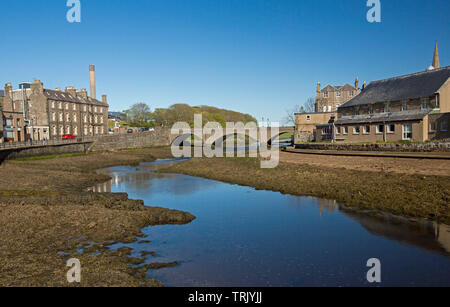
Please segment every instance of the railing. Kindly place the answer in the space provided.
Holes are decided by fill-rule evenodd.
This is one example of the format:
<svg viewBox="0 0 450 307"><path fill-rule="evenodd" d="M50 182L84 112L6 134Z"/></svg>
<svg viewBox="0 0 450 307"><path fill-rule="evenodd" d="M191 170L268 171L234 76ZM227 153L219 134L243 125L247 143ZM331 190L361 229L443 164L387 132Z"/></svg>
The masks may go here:
<svg viewBox="0 0 450 307"><path fill-rule="evenodd" d="M8 142L0 143L0 149L12 149L29 148L33 147L52 146L81 143L93 142L97 140L100 136L88 136L84 137L79 137L74 139L62 140L63 139L58 140L56 139L43 141L43 140L38 141L18 142Z"/></svg>

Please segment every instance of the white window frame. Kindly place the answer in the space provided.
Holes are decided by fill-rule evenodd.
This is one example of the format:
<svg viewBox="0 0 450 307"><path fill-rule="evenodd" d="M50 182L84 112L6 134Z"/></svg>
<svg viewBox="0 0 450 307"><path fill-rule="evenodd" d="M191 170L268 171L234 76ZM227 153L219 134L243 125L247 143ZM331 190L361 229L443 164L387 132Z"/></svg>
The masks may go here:
<svg viewBox="0 0 450 307"><path fill-rule="evenodd" d="M376 127L376 134L382 134L384 133L385 125L381 124L378 124ZM383 127L382 129L384 130L382 131L380 131L380 127Z"/></svg>
<svg viewBox="0 0 450 307"><path fill-rule="evenodd" d="M363 134L368 135L370 134L370 125L363 125ZM368 131L367 129L368 127Z"/></svg>
<svg viewBox="0 0 450 307"><path fill-rule="evenodd" d="M355 135L359 135L361 131L360 129L362 128L359 126L353 126L353 134ZM357 131L357 127L359 130L360 131Z"/></svg>
<svg viewBox="0 0 450 307"><path fill-rule="evenodd" d="M395 124L389 124L388 123L387 128L388 126L387 133L392 134L394 134L395 133ZM394 130L391 130L391 126L393 126L394 128Z"/></svg>
<svg viewBox="0 0 450 307"><path fill-rule="evenodd" d="M404 140L409 141L413 139L412 124L403 124L402 127L402 140ZM407 137L406 134L410 134L411 136L412 137ZM410 129L405 129L406 127L410 127Z"/></svg>

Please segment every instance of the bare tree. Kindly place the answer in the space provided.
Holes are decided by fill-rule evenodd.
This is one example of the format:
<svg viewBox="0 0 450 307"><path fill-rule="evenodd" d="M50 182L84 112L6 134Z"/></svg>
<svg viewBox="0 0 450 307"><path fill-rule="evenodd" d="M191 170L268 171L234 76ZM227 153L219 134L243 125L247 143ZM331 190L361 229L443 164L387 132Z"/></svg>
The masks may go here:
<svg viewBox="0 0 450 307"><path fill-rule="evenodd" d="M295 114L298 113L314 113L315 111L315 98L313 97L309 97L303 105L296 105L294 108L286 110L286 115L283 119L283 123L286 125L295 125Z"/></svg>

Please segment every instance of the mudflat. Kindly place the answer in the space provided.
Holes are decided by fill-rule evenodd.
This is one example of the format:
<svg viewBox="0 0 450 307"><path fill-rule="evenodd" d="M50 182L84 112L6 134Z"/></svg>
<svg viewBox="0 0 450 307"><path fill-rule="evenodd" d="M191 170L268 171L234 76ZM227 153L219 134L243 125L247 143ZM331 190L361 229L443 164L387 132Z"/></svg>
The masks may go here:
<svg viewBox="0 0 450 307"><path fill-rule="evenodd" d="M256 158L195 158L181 164L175 165L161 171L165 172L180 173L267 190L278 191L286 194L310 196L335 200L351 209L375 213L381 211L409 218L423 218L450 224L450 176L444 174L439 170L448 168L448 161L433 160L425 162L420 160L406 159L343 157L281 153L279 166L274 169L260 169L260 161Z"/></svg>
<svg viewBox="0 0 450 307"><path fill-rule="evenodd" d="M151 251L140 258L130 257L131 249L110 250L106 246L119 242L133 242L144 239L141 229L147 226L162 224L183 224L191 222L195 217L185 212L145 206L142 201L128 199L127 194L99 193L88 192L87 189L97 183L106 181L109 177L95 173L96 169L119 165L135 165L143 161L152 161L158 158L170 157L170 149L155 148L111 153L100 153L56 158L52 157L8 161L0 167L2 175L0 179L0 223L2 227L0 234L0 286L162 286L161 282L148 277L147 271L175 264L143 264L147 257L151 257ZM66 275L70 268L65 265L70 257L80 259L81 267L81 284L69 284ZM130 266L134 264L142 266Z"/></svg>

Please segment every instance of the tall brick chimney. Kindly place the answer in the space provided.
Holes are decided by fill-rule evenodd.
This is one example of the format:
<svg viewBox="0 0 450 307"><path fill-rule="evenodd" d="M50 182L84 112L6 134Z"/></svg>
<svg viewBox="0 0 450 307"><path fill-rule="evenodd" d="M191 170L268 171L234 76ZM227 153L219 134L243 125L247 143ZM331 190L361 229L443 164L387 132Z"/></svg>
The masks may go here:
<svg viewBox="0 0 450 307"><path fill-rule="evenodd" d="M90 76L90 97L94 99L96 99L96 91L95 74L95 65L91 65L89 66Z"/></svg>

